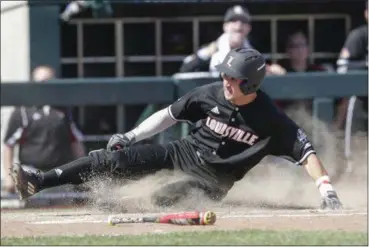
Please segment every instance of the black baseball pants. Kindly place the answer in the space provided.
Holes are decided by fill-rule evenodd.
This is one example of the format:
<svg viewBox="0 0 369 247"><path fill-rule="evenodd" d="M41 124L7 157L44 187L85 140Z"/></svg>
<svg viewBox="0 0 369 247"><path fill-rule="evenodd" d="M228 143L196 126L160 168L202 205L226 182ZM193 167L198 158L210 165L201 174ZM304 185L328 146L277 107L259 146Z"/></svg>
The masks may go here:
<svg viewBox="0 0 369 247"><path fill-rule="evenodd" d="M174 204L186 197L193 189L200 190L208 197L213 200L219 200L223 199L229 190L229 186L220 186L218 179L219 175L215 170L202 163L198 156L196 155L196 151L192 145L185 139L179 141L171 142L165 145L151 144L133 146L117 152L115 159L117 160L111 169L112 173L129 179L138 179L146 175L151 174L163 169L175 170L179 170L187 174L189 178L182 181L175 182L167 185L157 191L153 196L154 203L158 205L165 206Z"/></svg>
<svg viewBox="0 0 369 247"><path fill-rule="evenodd" d="M194 189L198 189L204 192L205 195L214 200L220 200L224 198L228 191L233 185L233 180L226 179L226 174L219 172L215 169L201 161L193 144L187 139L183 139L163 145L154 144L136 145L120 150L111 152L103 149L90 152L89 156L80 158L67 164L61 166L44 173L41 186L43 189L66 184L80 184L95 177L103 174L107 174L115 178L122 179L136 180L148 175L164 169L181 171L188 175L188 179L166 185L156 193L153 197L155 204L164 205L174 204L184 198Z"/></svg>

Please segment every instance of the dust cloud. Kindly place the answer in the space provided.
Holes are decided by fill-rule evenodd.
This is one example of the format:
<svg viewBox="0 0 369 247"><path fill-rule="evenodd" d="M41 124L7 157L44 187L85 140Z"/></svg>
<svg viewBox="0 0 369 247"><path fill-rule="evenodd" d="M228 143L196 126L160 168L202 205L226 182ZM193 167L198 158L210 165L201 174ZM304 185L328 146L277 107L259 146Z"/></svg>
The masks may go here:
<svg viewBox="0 0 369 247"><path fill-rule="evenodd" d="M116 212L156 212L174 209L207 209L211 208L274 209L315 209L319 207L320 201L320 195L314 183L302 167L297 166L281 158L271 156L266 158L254 168L230 190L226 198L220 203L211 202L199 191L194 191L183 201L174 207L170 208L160 208L154 205L151 200L151 195L164 185L185 178L183 174L167 171L161 171L137 181L125 181L123 186L108 178L102 178L90 183L91 195L94 199L91 203L91 207ZM333 185L336 189L345 209L367 209L367 173L368 159L367 134L355 133L352 139L352 157L349 162L344 159L343 134L334 131L321 122L317 122L319 133L316 140L313 144L320 158L330 175ZM307 132L312 140L312 117L302 108L288 110L288 115L293 119Z"/></svg>

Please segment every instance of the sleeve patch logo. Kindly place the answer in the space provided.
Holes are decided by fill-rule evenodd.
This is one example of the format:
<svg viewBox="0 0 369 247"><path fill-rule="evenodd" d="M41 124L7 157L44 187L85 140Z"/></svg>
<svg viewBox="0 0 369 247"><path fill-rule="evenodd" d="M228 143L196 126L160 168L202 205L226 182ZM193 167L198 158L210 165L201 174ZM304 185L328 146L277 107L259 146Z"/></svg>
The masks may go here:
<svg viewBox="0 0 369 247"><path fill-rule="evenodd" d="M297 134L297 138L300 142L304 143L308 141L307 139L307 135L305 134L303 130L299 129L298 128Z"/></svg>

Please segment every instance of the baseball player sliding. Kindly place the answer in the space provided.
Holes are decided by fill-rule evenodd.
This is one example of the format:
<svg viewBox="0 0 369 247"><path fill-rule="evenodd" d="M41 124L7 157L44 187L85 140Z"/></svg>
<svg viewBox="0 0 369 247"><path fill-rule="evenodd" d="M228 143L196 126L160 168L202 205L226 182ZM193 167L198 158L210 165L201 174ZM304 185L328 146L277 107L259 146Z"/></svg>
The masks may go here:
<svg viewBox="0 0 369 247"><path fill-rule="evenodd" d="M341 203L326 171L303 130L274 105L273 101L259 88L265 76L265 60L258 51L248 48L239 48L229 52L221 64L217 65L217 69L221 72L222 82L217 82L196 88L179 99L168 107L155 113L144 121L139 126L125 134L116 134L111 137L106 149L92 151L86 156L46 172L37 172L27 171L20 165L15 165L11 173L21 198L25 199L44 189L65 184L80 184L103 173L120 176L124 178L135 179L162 169L180 170L189 175L191 179L167 185L152 197L157 205L166 206L175 204L193 188L202 190L209 198L218 201L223 199L236 181L242 179L247 172L255 166L267 155L279 156L303 166L314 181L322 197L321 208L340 209ZM202 122L186 138L161 145L157 144L131 145L134 143L154 135L181 121Z"/></svg>

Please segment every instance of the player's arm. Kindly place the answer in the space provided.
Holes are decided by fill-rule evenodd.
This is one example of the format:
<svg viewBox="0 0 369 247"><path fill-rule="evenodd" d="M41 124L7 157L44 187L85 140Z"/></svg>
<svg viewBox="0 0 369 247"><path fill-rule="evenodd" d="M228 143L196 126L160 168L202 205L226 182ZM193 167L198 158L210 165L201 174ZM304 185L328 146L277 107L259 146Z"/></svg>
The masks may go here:
<svg viewBox="0 0 369 247"><path fill-rule="evenodd" d="M169 111L169 107L163 109L156 112L142 122L142 123L132 130L124 134L116 134L111 137L107 145L107 150L113 150L125 147L150 137L174 125L177 121L173 119L170 115Z"/></svg>
<svg viewBox="0 0 369 247"><path fill-rule="evenodd" d="M321 208L340 209L342 206L340 201L335 190L332 185L328 173L319 159L316 154L310 154L303 162L302 164L306 171L315 182L315 184L319 190L319 191L323 198Z"/></svg>
<svg viewBox="0 0 369 247"><path fill-rule="evenodd" d="M273 154L284 158L298 165L303 166L307 173L313 180L319 191L323 199L321 207L324 208L337 209L341 207L341 203L333 186L332 185L327 171L318 157L310 141L304 131L291 120L285 114L281 113L274 121L273 125L277 134L273 137L272 146Z"/></svg>
<svg viewBox="0 0 369 247"><path fill-rule="evenodd" d="M184 121L195 122L200 119L201 113L200 115L201 109L199 109L198 98L199 93L197 89L196 89L188 93L178 100L169 106L163 109L158 111L143 121L142 123L132 130L124 134L117 134L113 135L108 144L107 147L108 150L113 150L119 147L123 147L128 146L134 143L145 139L155 135L167 129L172 126L179 121Z"/></svg>
<svg viewBox="0 0 369 247"><path fill-rule="evenodd" d="M139 125L131 131L130 130L130 135L134 137L134 141L137 142L145 139L155 135L165 130L174 125L177 121L170 116L170 112L169 107L167 107L155 113L146 119Z"/></svg>

